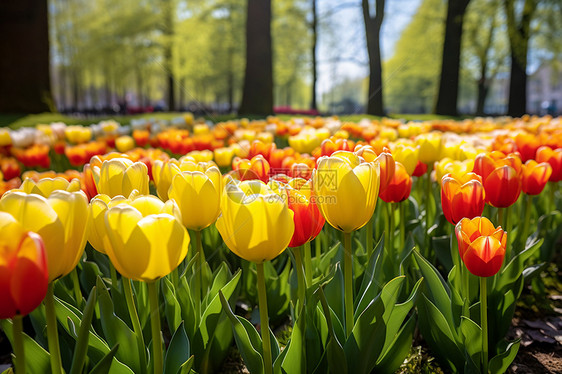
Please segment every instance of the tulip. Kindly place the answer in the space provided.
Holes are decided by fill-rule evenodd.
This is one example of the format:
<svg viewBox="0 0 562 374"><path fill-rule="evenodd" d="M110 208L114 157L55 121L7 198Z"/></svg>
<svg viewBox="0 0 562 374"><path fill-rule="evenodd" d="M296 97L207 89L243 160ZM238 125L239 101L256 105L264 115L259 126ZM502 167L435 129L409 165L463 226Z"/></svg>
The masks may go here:
<svg viewBox="0 0 562 374"><path fill-rule="evenodd" d="M428 168L427 164L423 163L420 161L418 161L414 170L412 174L412 176L419 177L424 176L422 175L426 174Z"/></svg>
<svg viewBox="0 0 562 374"><path fill-rule="evenodd" d="M152 282L167 275L178 266L186 256L189 242L189 236L182 224L179 209L173 201L164 202L153 196L133 196L128 202L110 207L105 214L105 223L110 245L104 249L119 273L128 278L148 282Z"/></svg>
<svg viewBox="0 0 562 374"><path fill-rule="evenodd" d="M400 162L405 168L407 173L412 176L418 164L418 156L419 152L418 148L411 147L400 144L396 144L392 150L392 155L395 161Z"/></svg>
<svg viewBox="0 0 562 374"><path fill-rule="evenodd" d="M401 202L405 200L409 197L411 190L412 184L412 180L406 171L405 167L399 162L395 162L393 177L387 187L384 191L380 192L380 198L384 201L388 203L396 203Z"/></svg>
<svg viewBox="0 0 562 374"><path fill-rule="evenodd" d="M35 309L39 305L46 295L48 283L48 272L46 254L42 238L35 233L27 231L24 226L8 213L0 211L0 247L2 251L0 255L0 301L0 319L13 318L17 316L25 316ZM18 361L21 356L17 355Z"/></svg>
<svg viewBox="0 0 562 374"><path fill-rule="evenodd" d="M46 198L50 196L54 191L59 190L70 192L75 192L80 191L80 181L77 179L72 179L71 183L67 179L60 177L53 178L45 178L41 179L36 182L32 179L28 178L24 180L24 181L18 190L23 192L27 194L37 194L42 196Z"/></svg>
<svg viewBox="0 0 562 374"><path fill-rule="evenodd" d="M441 202L444 215L448 222L455 225L463 218L467 218L471 219L481 215L483 211L485 203L484 187L480 176L474 173L468 173L463 176L459 177L452 174L446 174L441 181Z"/></svg>
<svg viewBox="0 0 562 374"><path fill-rule="evenodd" d="M534 160L529 160L523 165L521 177L522 185L522 191L529 195L537 195L541 193L546 185L552 173L552 168L550 164L546 162L538 163Z"/></svg>
<svg viewBox="0 0 562 374"><path fill-rule="evenodd" d="M125 135L118 137L115 141L115 145L116 149L120 152L127 152L134 148L135 147L135 143L134 139L130 136L126 135Z"/></svg>
<svg viewBox="0 0 562 374"><path fill-rule="evenodd" d="M378 196L380 181L380 164L361 162L361 158L351 152L337 151L330 157L322 157L317 161L318 167L312 177L315 193L318 198L318 206L322 214L328 223L337 229L346 233L350 233L363 227L369 220L373 214Z"/></svg>
<svg viewBox="0 0 562 374"><path fill-rule="evenodd" d="M105 194L111 197L119 195L125 196L129 196L134 189L138 190L140 194L147 195L149 192L149 185L148 168L143 162L134 162L125 158L113 158L102 163L101 167L95 166L92 167L94 178L98 193Z"/></svg>
<svg viewBox="0 0 562 374"><path fill-rule="evenodd" d="M448 158L444 158L435 164L435 178L437 182L441 181L446 174L452 174L457 177L461 177L474 169L474 161L469 159L462 161L458 161Z"/></svg>
<svg viewBox="0 0 562 374"><path fill-rule="evenodd" d="M480 304L482 339L482 354L483 372L487 372L488 358L488 340L487 317L487 285L486 278L494 275L500 270L506 253L507 233L500 227L494 228L493 224L485 217L476 217L472 219L464 218L456 225L455 231L458 240L459 252L460 256L469 271L480 278Z"/></svg>
<svg viewBox="0 0 562 374"><path fill-rule="evenodd" d="M259 263L271 260L283 252L290 242L294 232L293 214L281 197L275 194L273 190L261 181L252 180L238 183L234 181L226 185L225 192L222 198L221 207L222 213L217 220L216 225L218 230L229 249L240 257L248 261Z"/></svg>
<svg viewBox="0 0 562 374"><path fill-rule="evenodd" d="M225 167L229 167L231 164L232 159L234 156L234 151L232 148L228 147L226 148L218 148L214 150L214 159L218 166L222 168Z"/></svg>
<svg viewBox="0 0 562 374"><path fill-rule="evenodd" d="M257 155L250 160L246 159L242 159L236 156L233 161L233 177L242 181L258 179L266 183L269 179L270 166L267 160L261 155Z"/></svg>
<svg viewBox="0 0 562 374"><path fill-rule="evenodd" d="M0 211L9 212L27 230L35 232L43 238L47 255L50 282L70 273L76 266L83 252L89 227L88 216L88 203L86 195L82 192L71 192L55 190L47 198L36 194L28 194L17 191L6 193L0 200Z"/></svg>
<svg viewBox="0 0 562 374"><path fill-rule="evenodd" d="M222 176L219 170L216 166L211 166L203 172L199 171L186 171L176 174L173 178L168 194L171 199L175 200L180 209L184 226L189 229L199 231L209 226L215 222L220 212L220 204L222 189Z"/></svg>
<svg viewBox="0 0 562 374"><path fill-rule="evenodd" d="M322 214L328 223L344 233L344 271L346 334L350 335L354 324L353 309L352 266L351 233L369 222L374 212L378 195L380 180L380 164L373 162L361 162L362 158L351 152L339 151L334 153L329 157L324 156L317 160L317 169L312 178L315 193L318 198L318 206Z"/></svg>
<svg viewBox="0 0 562 374"><path fill-rule="evenodd" d="M150 132L148 130L134 129L132 135L135 142L138 147L144 147L148 144L150 136ZM116 142L117 144L117 139Z"/></svg>
<svg viewBox="0 0 562 374"><path fill-rule="evenodd" d="M497 273L500 269L504 260L507 235L505 231L500 227L494 228L493 224L485 217L476 217L472 219L464 218L456 225L455 232L458 240L459 252L461 258L470 272L475 275L481 277L490 277Z"/></svg>
<svg viewBox="0 0 562 374"><path fill-rule="evenodd" d="M380 163L380 181L379 194L383 193L390 185L392 183L396 168L395 165L395 161L389 149L385 147L384 151L377 156L374 161Z"/></svg>
<svg viewBox="0 0 562 374"><path fill-rule="evenodd" d="M12 140L10 132L10 130L4 128L0 128L0 147L3 147L8 146L12 144Z"/></svg>
<svg viewBox="0 0 562 374"><path fill-rule="evenodd" d="M0 212L0 263L0 306L0 319L12 318L13 327L13 342L15 357L15 365L18 374L26 372L25 355L22 317L28 314L40 305L46 295L48 286L48 270L44 245L40 236L32 232L26 231L21 224L8 213Z"/></svg>
<svg viewBox="0 0 562 374"><path fill-rule="evenodd" d="M257 268L259 305L264 364L265 373L269 374L273 373L268 317L267 300L263 262L273 259L285 250L293 235L295 228L293 220L293 213L281 196L277 194L263 182L256 180L238 182L234 181L227 184L221 203L222 213L215 225L228 248L237 255L248 261L255 262Z"/></svg>
<svg viewBox="0 0 562 374"><path fill-rule="evenodd" d="M548 162L552 168L552 172L549 179L552 182L557 182L562 180L562 147L554 150L552 148L545 146L541 146L536 153L536 161L540 163L544 162Z"/></svg>
<svg viewBox="0 0 562 374"><path fill-rule="evenodd" d="M422 162L427 164L432 163L438 160L441 154L442 140L440 133L430 133L426 134L422 134L418 135L416 139L416 143L419 147L419 160Z"/></svg>
<svg viewBox="0 0 562 374"><path fill-rule="evenodd" d="M486 194L486 202L494 207L503 208L509 207L516 202L521 192L521 179L514 168L504 165L493 170L485 180L483 177L483 183Z"/></svg>

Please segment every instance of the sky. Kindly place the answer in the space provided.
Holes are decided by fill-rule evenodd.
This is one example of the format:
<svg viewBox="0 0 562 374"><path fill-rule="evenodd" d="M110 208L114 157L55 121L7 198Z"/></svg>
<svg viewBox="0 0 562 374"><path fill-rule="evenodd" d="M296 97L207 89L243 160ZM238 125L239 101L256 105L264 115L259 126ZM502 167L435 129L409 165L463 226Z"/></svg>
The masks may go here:
<svg viewBox="0 0 562 374"><path fill-rule="evenodd" d="M323 93L327 92L335 85L347 79L360 78L368 76L368 57L365 44L365 32L361 4L361 0L318 0L318 12L321 24L319 32L319 37L317 53L319 74L317 88L318 97L321 98ZM390 58L393 52L395 43L399 38L402 31L409 22L420 4L421 0L387 0L385 6L385 15L381 31L381 50L383 60ZM374 12L374 0L370 0L371 8Z"/></svg>

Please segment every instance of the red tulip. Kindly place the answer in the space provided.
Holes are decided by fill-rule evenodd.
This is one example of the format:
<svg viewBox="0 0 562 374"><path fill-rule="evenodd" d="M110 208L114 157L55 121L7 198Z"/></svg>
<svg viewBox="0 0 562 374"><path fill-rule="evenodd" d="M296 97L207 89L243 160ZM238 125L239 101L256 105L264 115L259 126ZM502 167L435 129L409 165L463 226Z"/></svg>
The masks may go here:
<svg viewBox="0 0 562 374"><path fill-rule="evenodd" d="M551 148L546 146L542 146L537 150L536 157L536 161L540 163L547 162L551 165L552 169L552 173L549 179L552 182L557 182L562 180L562 147L554 150Z"/></svg>
<svg viewBox="0 0 562 374"><path fill-rule="evenodd" d="M455 224L465 217L471 219L482 214L485 203L484 199L485 195L481 177L474 173L468 173L461 178L456 178L450 173L442 177L441 186L441 199L442 209L446 219L452 224Z"/></svg>
<svg viewBox="0 0 562 374"><path fill-rule="evenodd" d="M522 191L529 195L537 195L541 193L546 185L552 173L552 168L549 163L546 162L538 163L534 160L529 160L524 164L522 171Z"/></svg>
<svg viewBox="0 0 562 374"><path fill-rule="evenodd" d="M269 178L270 165L266 159L260 154L255 156L250 160L237 157L234 158L232 164L234 172L241 181L248 180L257 179L261 180L266 183L268 182Z"/></svg>
<svg viewBox="0 0 562 374"><path fill-rule="evenodd" d="M43 241L40 236L34 233L25 231L21 225L8 213L0 212L0 319L12 318L17 315L27 315L39 305L46 295L48 283L48 273L46 256Z"/></svg>
<svg viewBox="0 0 562 374"><path fill-rule="evenodd" d="M401 163L396 161L395 166L394 174L392 179L385 190L379 193L379 197L386 202L400 202L405 200L409 197L411 190L412 184L412 180L405 168Z"/></svg>
<svg viewBox="0 0 562 374"><path fill-rule="evenodd" d="M486 195L486 202L495 207L502 208L510 206L516 202L521 192L521 179L514 168L510 166L504 165L493 170L485 180L483 177L483 182Z"/></svg>
<svg viewBox="0 0 562 374"><path fill-rule="evenodd" d="M420 177L426 173L428 168L427 164L423 163L420 161L419 160L412 175L413 176Z"/></svg>
<svg viewBox="0 0 562 374"><path fill-rule="evenodd" d="M507 239L507 234L501 227L495 228L491 222L485 217L476 217L472 219L464 218L456 225L455 231L458 241L459 253L462 260L469 271L473 274L480 277L489 277L495 275L501 268L505 255L505 250Z"/></svg>

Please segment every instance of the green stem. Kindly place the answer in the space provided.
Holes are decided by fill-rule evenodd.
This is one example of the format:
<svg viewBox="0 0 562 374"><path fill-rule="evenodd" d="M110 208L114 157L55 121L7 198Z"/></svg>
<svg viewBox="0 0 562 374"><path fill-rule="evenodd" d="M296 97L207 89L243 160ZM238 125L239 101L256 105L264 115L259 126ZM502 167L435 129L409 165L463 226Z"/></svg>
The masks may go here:
<svg viewBox="0 0 562 374"><path fill-rule="evenodd" d="M142 329L137 311L134 300L131 283L130 279L123 277L122 280L126 302L130 318L132 322L134 332L136 336L137 340L137 344L139 352L139 356L141 361L140 366L143 373L146 371L146 353L145 346Z"/></svg>
<svg viewBox="0 0 562 374"><path fill-rule="evenodd" d="M366 242L365 247L368 258L370 258L372 254L373 250L373 225L375 220L375 216L373 213L373 215L368 222L366 228Z"/></svg>
<svg viewBox="0 0 562 374"><path fill-rule="evenodd" d="M400 202L399 205L400 225L400 250L403 250L405 245L405 221L406 217L405 210L405 202Z"/></svg>
<svg viewBox="0 0 562 374"><path fill-rule="evenodd" d="M430 225L430 214L429 209L430 199L432 192L431 188L432 188L431 174L432 170L432 166L433 165L429 164L427 170L427 176L426 197L425 195L426 200L425 204L426 210L425 208L426 217L425 215L426 233L426 253L429 257L430 252L429 248L430 248L431 241L429 233Z"/></svg>
<svg viewBox="0 0 562 374"><path fill-rule="evenodd" d="M13 325L14 353L15 353L15 365L17 374L26 374L26 366L24 345L23 338L23 322L22 324L23 316L17 315L12 319Z"/></svg>
<svg viewBox="0 0 562 374"><path fill-rule="evenodd" d="M532 208L532 203L533 197L529 195L526 195L525 200L526 198L525 209L525 214L524 219L523 228L520 234L521 235L522 243L523 244L522 249L524 249L527 241L529 227Z"/></svg>
<svg viewBox="0 0 562 374"><path fill-rule="evenodd" d="M306 280L307 287L310 287L312 285L313 277L312 263L310 242L306 242L303 247L304 255L304 268Z"/></svg>
<svg viewBox="0 0 562 374"><path fill-rule="evenodd" d="M203 296L202 289L203 267L205 260L203 250L202 251L201 232L196 230L196 252L199 257L199 263L196 267L196 273L194 279L195 306L197 315L200 315L201 311L201 300Z"/></svg>
<svg viewBox="0 0 562 374"><path fill-rule="evenodd" d="M295 269L297 276L298 291L297 289L298 305L299 303L298 309L299 311L303 307L305 300L305 292L306 288L305 281L305 277L303 273L302 250L302 246L293 248L293 252L295 260Z"/></svg>
<svg viewBox="0 0 562 374"><path fill-rule="evenodd" d="M500 226L505 227L503 220L504 220L504 208L497 208L497 225L502 225Z"/></svg>
<svg viewBox="0 0 562 374"><path fill-rule="evenodd" d="M347 233L343 232L344 240L344 283L345 305L345 318L346 336L350 337L353 327L354 323L353 308L354 310L353 299L353 284L352 262L353 260L351 244L351 233Z"/></svg>
<svg viewBox="0 0 562 374"><path fill-rule="evenodd" d="M505 208L505 218L506 224L505 222L506 231L508 234L506 242L506 247L505 252L506 264L511 258L511 252L510 254L511 249L510 240L512 229L512 221L510 218L510 208L509 206Z"/></svg>
<svg viewBox="0 0 562 374"><path fill-rule="evenodd" d="M46 311L46 316L48 340L48 345L51 363L51 374L61 374L63 370L62 369L61 357L59 343L56 314L54 302L54 281L49 283L48 290L45 299L44 299Z"/></svg>
<svg viewBox="0 0 562 374"><path fill-rule="evenodd" d="M259 300L260 327L262 340L264 363L264 370L265 374L273 374L273 368L270 336L269 332L268 315L267 296L263 263L257 263L258 292Z"/></svg>
<svg viewBox="0 0 562 374"><path fill-rule="evenodd" d="M161 325L159 309L158 290L159 281L157 279L156 281L147 283L148 289L150 308L153 354L154 374L163 374L163 355L162 348Z"/></svg>
<svg viewBox="0 0 562 374"><path fill-rule="evenodd" d="M117 289L118 283L117 274L116 270L111 261L109 261L110 277L111 275L112 287L116 289Z"/></svg>
<svg viewBox="0 0 562 374"><path fill-rule="evenodd" d="M73 288L75 296L76 305L79 307L83 306L82 305L82 293L80 287L80 285L77 272L77 268L76 267L71 271L70 276L73 284Z"/></svg>
<svg viewBox="0 0 562 374"><path fill-rule="evenodd" d="M391 222L389 205L390 204L385 202L384 204L385 210L384 214L385 216L385 242L384 251L388 253L390 253L391 228Z"/></svg>
<svg viewBox="0 0 562 374"><path fill-rule="evenodd" d="M390 225L389 236L389 244L388 253L390 253L392 257L392 260L394 260L394 253L395 253L394 249L394 245L395 239L394 241L395 227L395 207L394 203L388 203L390 210L390 220L389 227Z"/></svg>
<svg viewBox="0 0 562 374"><path fill-rule="evenodd" d="M488 374L488 337L487 314L487 278L483 277L480 277L480 287L481 291L480 293L481 303L480 307L481 315L482 343L482 357L483 373Z"/></svg>
<svg viewBox="0 0 562 374"><path fill-rule="evenodd" d="M316 258L320 258L321 254L321 241L319 237L321 234L321 233L314 239L315 247L315 256Z"/></svg>

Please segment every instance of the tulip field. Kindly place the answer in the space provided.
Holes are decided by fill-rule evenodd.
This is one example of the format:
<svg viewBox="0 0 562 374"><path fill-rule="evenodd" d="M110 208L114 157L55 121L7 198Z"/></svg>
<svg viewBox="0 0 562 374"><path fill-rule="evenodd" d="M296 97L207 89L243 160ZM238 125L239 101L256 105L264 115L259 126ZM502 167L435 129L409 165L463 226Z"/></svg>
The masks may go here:
<svg viewBox="0 0 562 374"><path fill-rule="evenodd" d="M350 122L337 118L243 119L211 124L187 114L168 121L139 119L125 126L110 120L84 127L53 123L18 129L0 128L0 327L7 347L6 372L69 374L302 373L503 373L509 371L523 348L521 337L513 334L513 321L526 296L538 301L548 299L546 287L562 262L562 121L561 117L483 118L410 122L384 118ZM416 346L423 350L425 366L411 367ZM554 367L562 370L560 349L553 353ZM553 309L558 315L557 336L562 336L561 307Z"/></svg>

